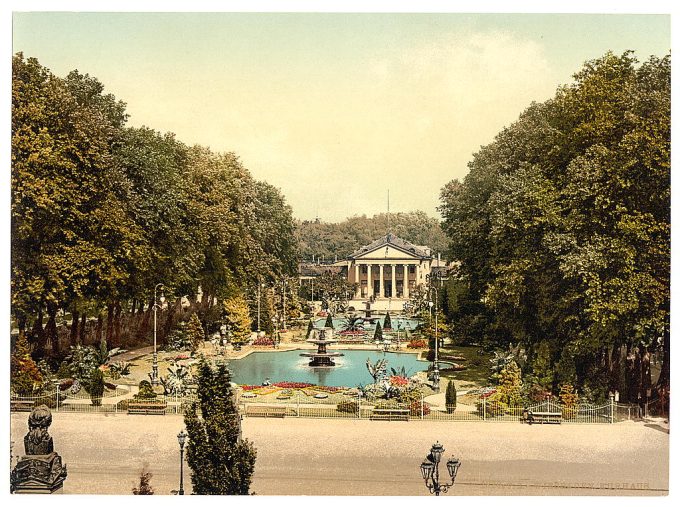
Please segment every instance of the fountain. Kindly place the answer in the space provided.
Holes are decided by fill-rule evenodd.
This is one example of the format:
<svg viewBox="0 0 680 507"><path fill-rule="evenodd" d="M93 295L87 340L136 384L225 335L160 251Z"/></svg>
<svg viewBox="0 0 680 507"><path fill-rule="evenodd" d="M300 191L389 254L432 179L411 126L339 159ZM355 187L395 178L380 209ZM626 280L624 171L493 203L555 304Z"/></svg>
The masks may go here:
<svg viewBox="0 0 680 507"><path fill-rule="evenodd" d="M325 328L315 330L317 337L311 337L306 341L317 345L317 352L301 353L300 355L304 357L312 357L308 365L312 367L330 367L335 366L334 358L345 355L337 352L329 352L326 350L326 346L337 342L337 340L332 339L332 328L323 327ZM327 333L331 338L326 338Z"/></svg>

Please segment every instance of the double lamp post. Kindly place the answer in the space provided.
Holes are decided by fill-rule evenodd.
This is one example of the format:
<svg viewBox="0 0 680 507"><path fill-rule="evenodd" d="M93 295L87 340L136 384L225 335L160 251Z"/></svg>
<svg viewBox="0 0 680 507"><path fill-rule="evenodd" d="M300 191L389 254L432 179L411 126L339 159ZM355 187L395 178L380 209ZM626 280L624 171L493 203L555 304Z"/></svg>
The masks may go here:
<svg viewBox="0 0 680 507"><path fill-rule="evenodd" d="M425 460L420 464L421 473L429 492L438 496L442 493L446 493L450 487L454 484L461 462L458 458L452 457L446 462L446 468L451 480L450 484L440 482L439 468L439 464L445 450L443 446L439 442L435 442Z"/></svg>

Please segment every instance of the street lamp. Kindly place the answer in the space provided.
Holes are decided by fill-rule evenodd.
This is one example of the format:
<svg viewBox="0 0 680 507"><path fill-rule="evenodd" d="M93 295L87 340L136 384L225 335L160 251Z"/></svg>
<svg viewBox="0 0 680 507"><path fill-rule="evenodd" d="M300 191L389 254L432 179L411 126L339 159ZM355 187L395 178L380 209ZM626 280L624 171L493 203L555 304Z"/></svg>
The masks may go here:
<svg viewBox="0 0 680 507"><path fill-rule="evenodd" d="M157 302L157 291L159 287L163 287L163 283L158 283L154 288L154 304L153 308L154 312L154 348L153 355L152 368L151 383L155 386L159 385L158 367L157 344L157 311L160 307ZM159 300L160 300L161 306L164 302L165 298L162 292Z"/></svg>
<svg viewBox="0 0 680 507"><path fill-rule="evenodd" d="M452 457L447 461L446 465L448 473L451 479L451 483L440 483L439 472L439 464L445 450L442 445L437 442L432 446L430 452L420 466L421 474L430 493L439 496L441 492L446 493L450 487L454 485L457 473L461 463L459 459Z"/></svg>
<svg viewBox="0 0 680 507"><path fill-rule="evenodd" d="M180 448L180 482L178 494L180 495L184 495L183 480L183 465L184 457L183 459L184 451L184 446L187 438L187 434L183 428L177 436L178 441Z"/></svg>

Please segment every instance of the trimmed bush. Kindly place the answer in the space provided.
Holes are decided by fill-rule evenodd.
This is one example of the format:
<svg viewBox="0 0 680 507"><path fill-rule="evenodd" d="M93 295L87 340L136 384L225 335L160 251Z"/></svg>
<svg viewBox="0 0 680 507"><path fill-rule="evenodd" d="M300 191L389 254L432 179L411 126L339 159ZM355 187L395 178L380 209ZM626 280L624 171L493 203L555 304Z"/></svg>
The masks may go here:
<svg viewBox="0 0 680 507"><path fill-rule="evenodd" d="M359 405L357 401L349 400L344 400L339 402L336 409L340 412L358 414L359 409Z"/></svg>
<svg viewBox="0 0 680 507"><path fill-rule="evenodd" d="M90 395L92 406L99 406L101 405L105 387L104 380L104 375L100 369L95 369L91 375L91 379L88 390Z"/></svg>
<svg viewBox="0 0 680 507"><path fill-rule="evenodd" d="M447 386L445 393L445 401L446 409L447 413L452 413L455 411L457 403L457 394L454 381L450 380Z"/></svg>

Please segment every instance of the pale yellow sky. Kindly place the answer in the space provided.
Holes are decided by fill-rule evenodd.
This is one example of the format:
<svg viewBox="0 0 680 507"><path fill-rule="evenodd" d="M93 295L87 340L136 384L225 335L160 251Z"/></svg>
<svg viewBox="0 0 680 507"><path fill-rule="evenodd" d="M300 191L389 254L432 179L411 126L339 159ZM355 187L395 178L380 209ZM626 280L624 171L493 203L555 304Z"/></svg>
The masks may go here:
<svg viewBox="0 0 680 507"><path fill-rule="evenodd" d="M254 14L14 13L14 50L36 58L59 76L74 68L97 77L108 90L127 103L131 126L147 125L160 131L172 131L185 143L207 145L217 151L235 151L255 177L279 186L298 217L337 221L351 215L384 212L389 188L392 211L422 210L435 217L440 188L451 179L465 177L471 156L532 102L546 100L588 59L597 58L607 51L636 50L640 59L667 53L670 47L669 16L632 15L308 14Z"/></svg>

